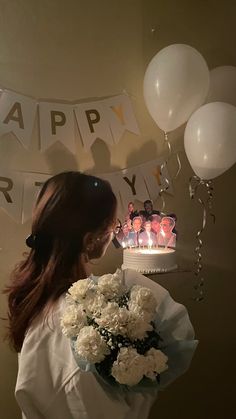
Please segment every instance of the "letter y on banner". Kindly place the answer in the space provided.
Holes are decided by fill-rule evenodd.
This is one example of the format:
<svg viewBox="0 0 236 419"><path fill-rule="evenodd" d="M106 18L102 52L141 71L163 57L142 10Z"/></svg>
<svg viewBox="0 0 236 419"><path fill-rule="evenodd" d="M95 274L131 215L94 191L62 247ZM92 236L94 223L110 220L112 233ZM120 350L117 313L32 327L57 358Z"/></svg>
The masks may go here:
<svg viewBox="0 0 236 419"><path fill-rule="evenodd" d="M119 182L121 197L124 209L126 210L129 202L132 201L137 200L142 202L149 198L148 192L141 172L139 166L127 169L123 169L119 174Z"/></svg>
<svg viewBox="0 0 236 419"><path fill-rule="evenodd" d="M140 136L140 131L133 111L130 99L126 94L122 94L105 100L103 101L107 114L107 119L109 122L110 126L114 139L115 143L118 143L121 138L126 130L134 133Z"/></svg>
<svg viewBox="0 0 236 419"><path fill-rule="evenodd" d="M166 193L173 194L173 189L171 179L164 159L158 159L145 163L140 166L140 169L142 173L149 192L150 197L154 202L158 198L160 190L164 188L164 189L168 186Z"/></svg>

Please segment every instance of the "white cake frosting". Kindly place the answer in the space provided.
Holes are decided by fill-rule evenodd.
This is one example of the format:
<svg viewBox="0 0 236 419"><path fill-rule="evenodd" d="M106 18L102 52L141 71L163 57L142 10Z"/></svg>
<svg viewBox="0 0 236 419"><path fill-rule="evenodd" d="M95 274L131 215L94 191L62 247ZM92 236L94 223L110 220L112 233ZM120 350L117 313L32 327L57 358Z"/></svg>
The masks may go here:
<svg viewBox="0 0 236 419"><path fill-rule="evenodd" d="M154 248L150 249L146 248L126 248L123 252L123 262L122 269L126 269L128 268L133 269L141 273L150 274L150 273L167 272L171 271L177 268L176 259L176 253L175 249L165 248Z"/></svg>

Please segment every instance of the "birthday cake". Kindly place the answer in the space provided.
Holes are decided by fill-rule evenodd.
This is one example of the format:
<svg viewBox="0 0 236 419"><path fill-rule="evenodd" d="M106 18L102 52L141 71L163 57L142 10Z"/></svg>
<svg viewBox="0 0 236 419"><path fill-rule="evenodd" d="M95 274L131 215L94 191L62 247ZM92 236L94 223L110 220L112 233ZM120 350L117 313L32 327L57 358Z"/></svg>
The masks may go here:
<svg viewBox="0 0 236 419"><path fill-rule="evenodd" d="M175 214L165 214L153 209L152 201L146 200L144 203L144 210L138 212L134 210L134 205L131 201L128 206L128 213L125 223L119 225L119 230L116 237L119 243L123 248L123 260L122 269L128 268L133 269L141 273L148 274L173 271L177 268L176 257L176 239L177 235L176 226L176 222L177 218Z"/></svg>
<svg viewBox="0 0 236 419"><path fill-rule="evenodd" d="M123 260L122 269L126 269L128 268L133 269L141 273L146 274L151 274L155 273L168 272L177 269L176 258L176 253L175 249L167 248L150 248L152 249L144 248L125 248L123 251Z"/></svg>

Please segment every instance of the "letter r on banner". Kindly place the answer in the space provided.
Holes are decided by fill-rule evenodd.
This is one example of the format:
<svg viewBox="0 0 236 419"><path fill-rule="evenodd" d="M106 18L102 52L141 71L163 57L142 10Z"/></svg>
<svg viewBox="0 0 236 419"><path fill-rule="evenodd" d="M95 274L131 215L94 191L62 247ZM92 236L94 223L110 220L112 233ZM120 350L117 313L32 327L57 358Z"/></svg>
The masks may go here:
<svg viewBox="0 0 236 419"><path fill-rule="evenodd" d="M0 179L0 208L4 209L6 213L12 217L16 222L21 222L22 207L23 189L23 181L22 174L20 173L4 171L1 170Z"/></svg>
<svg viewBox="0 0 236 419"><path fill-rule="evenodd" d="M11 197L9 193L10 189L11 191L13 187L13 183L12 179L5 177L0 176L0 183L3 181L7 184L3 186L0 184L0 192L2 192L8 204L13 202Z"/></svg>

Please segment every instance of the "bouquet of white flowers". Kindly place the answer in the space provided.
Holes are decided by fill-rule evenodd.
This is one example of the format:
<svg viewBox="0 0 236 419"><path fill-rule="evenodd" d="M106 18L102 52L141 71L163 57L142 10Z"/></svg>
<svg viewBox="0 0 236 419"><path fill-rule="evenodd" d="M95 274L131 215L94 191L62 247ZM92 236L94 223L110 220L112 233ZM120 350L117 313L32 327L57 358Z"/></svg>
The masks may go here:
<svg viewBox="0 0 236 419"><path fill-rule="evenodd" d="M154 386L158 384L162 373L168 369L168 357L160 349L161 337L155 329L154 321L156 314L157 302L151 290L141 285L134 285L129 288L125 284L123 272L118 270L113 274L106 274L95 280L90 278L79 280L70 287L66 296L66 308L61 320L62 332L72 341L72 347L79 365L93 364L97 372L110 383L131 387L142 384Z"/></svg>

